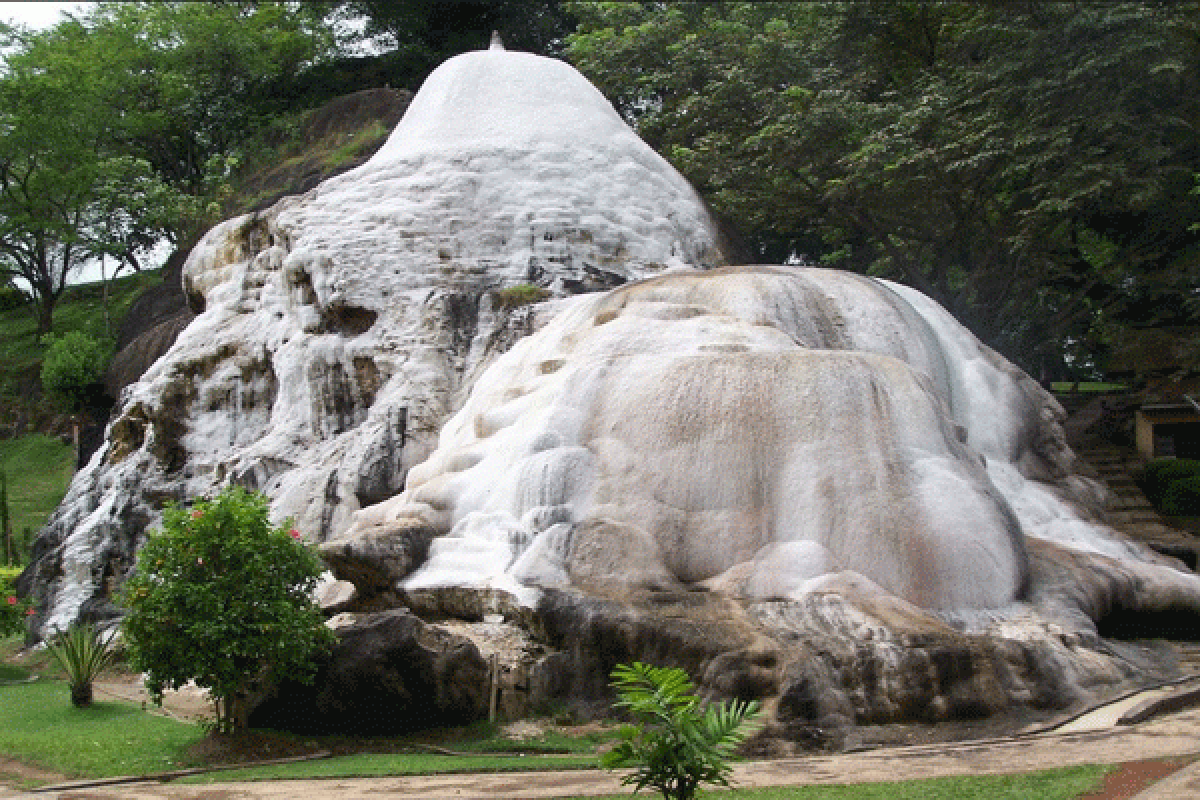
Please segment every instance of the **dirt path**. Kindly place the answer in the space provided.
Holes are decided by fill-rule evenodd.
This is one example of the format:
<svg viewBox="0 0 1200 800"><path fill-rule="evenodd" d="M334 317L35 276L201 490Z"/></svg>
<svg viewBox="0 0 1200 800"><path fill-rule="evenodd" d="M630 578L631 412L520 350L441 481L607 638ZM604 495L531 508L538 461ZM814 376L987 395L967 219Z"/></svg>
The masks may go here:
<svg viewBox="0 0 1200 800"><path fill-rule="evenodd" d="M1200 756L1200 708L1134 725L1098 731L940 745L932 745L738 764L734 773L736 785L747 787L894 781L953 775L1018 773L1073 765L1189 758ZM63 800L399 800L410 797L425 800L529 800L626 792L613 774L591 771L507 774L456 775L236 783L196 786L144 784L68 791L38 795ZM1138 799L1200 797L1200 766L1193 766L1164 779L1161 792L1153 788ZM0 790L0 798L21 796Z"/></svg>

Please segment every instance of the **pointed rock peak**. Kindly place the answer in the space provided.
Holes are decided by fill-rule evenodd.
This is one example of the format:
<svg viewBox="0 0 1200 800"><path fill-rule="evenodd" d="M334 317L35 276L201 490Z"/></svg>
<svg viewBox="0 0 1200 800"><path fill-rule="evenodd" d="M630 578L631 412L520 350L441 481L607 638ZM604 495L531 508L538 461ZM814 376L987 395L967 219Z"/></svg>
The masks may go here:
<svg viewBox="0 0 1200 800"><path fill-rule="evenodd" d="M492 51L503 51L506 49L498 31L494 30L491 35L490 43L488 49Z"/></svg>

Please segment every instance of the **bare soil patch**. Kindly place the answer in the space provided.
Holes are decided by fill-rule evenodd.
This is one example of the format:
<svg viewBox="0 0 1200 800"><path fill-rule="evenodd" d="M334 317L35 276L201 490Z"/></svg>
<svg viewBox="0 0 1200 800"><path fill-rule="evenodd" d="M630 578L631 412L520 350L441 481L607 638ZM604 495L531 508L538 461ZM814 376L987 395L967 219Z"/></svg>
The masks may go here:
<svg viewBox="0 0 1200 800"><path fill-rule="evenodd" d="M1106 776L1104 786L1095 792L1083 796L1078 800L1128 800L1143 790L1183 768L1189 763L1187 760L1169 759L1167 760L1148 760L1122 763Z"/></svg>
<svg viewBox="0 0 1200 800"><path fill-rule="evenodd" d="M30 785L61 782L67 779L65 775L19 762L0 755L0 786L25 786Z"/></svg>

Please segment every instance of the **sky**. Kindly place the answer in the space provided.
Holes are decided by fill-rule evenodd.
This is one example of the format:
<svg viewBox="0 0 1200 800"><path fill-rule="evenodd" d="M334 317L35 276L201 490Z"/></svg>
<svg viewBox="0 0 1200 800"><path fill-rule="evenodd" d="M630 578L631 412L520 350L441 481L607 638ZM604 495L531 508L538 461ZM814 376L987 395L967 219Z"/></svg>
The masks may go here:
<svg viewBox="0 0 1200 800"><path fill-rule="evenodd" d="M93 3L75 2L0 2L0 19L9 22L18 22L31 28L38 29L53 26L58 20L62 11L74 11L81 7L93 5Z"/></svg>

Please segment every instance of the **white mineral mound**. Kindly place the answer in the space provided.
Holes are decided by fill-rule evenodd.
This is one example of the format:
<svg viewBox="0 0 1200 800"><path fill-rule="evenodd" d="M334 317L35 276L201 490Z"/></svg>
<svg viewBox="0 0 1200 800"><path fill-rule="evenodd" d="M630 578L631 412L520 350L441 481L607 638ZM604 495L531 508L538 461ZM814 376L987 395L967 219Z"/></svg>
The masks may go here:
<svg viewBox="0 0 1200 800"><path fill-rule="evenodd" d="M724 263L715 226L692 187L629 129L599 93L566 63L526 54L487 50L452 58L431 75L384 148L368 163L260 214L230 219L211 230L195 248L184 269L184 284L195 306L204 310L170 350L122 399L105 446L79 475L43 534L36 582L49 607L42 627L67 625L85 602L103 601L132 564L137 543L166 500L187 501L233 481L266 491L275 517L294 516L306 535L320 540L345 528L354 510L400 491L407 468L429 454L439 427L479 368L533 325L530 309L506 310L495 303L496 291L530 282L557 295L608 287L684 264L711 266Z"/></svg>
<svg viewBox="0 0 1200 800"><path fill-rule="evenodd" d="M872 586L922 608L953 611L1003 608L1022 596L1030 577L1025 537L1034 537L1138 565L1197 598L1200 584L1085 520L1065 496L1080 485L1060 427L1062 409L1036 383L988 349L928 298L896 284L828 270L758 267L672 273L573 301L548 326L498 359L479 379L465 405L444 427L436 453L410 471L405 493L358 514L353 529L324 549L334 557L352 552L356 541L434 530L428 560L399 583L407 591L456 586L503 589L532 604L540 587L670 587L695 584L753 599L794 599L829 586Z"/></svg>

